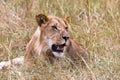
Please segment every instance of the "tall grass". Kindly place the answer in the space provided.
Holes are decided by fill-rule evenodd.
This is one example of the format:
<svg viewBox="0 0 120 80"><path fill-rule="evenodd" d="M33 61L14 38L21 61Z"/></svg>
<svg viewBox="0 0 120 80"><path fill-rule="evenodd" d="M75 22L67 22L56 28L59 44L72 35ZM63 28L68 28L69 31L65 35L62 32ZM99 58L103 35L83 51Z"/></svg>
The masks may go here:
<svg viewBox="0 0 120 80"><path fill-rule="evenodd" d="M36 14L43 13L47 15L53 15L61 17L71 16L71 20L70 24L72 28L71 34L71 38L78 40L78 41L86 47L90 55L90 61L89 68L87 71L86 69L74 70L69 68L67 69L57 69L53 66L50 65L45 67L41 67L39 70L35 70L39 68L34 68L34 72L31 72L31 76L33 77L37 76L37 80L120 80L120 53L119 55L120 49L120 1L118 0L73 0L75 1L67 0L0 0L0 61L7 60L23 55L24 55L25 51L25 47L37 27L36 21L35 20L35 16ZM5 72L7 71L0 72L0 80L7 80L5 79L14 80L18 80L19 78L17 74L14 71L10 70L9 71Z"/></svg>

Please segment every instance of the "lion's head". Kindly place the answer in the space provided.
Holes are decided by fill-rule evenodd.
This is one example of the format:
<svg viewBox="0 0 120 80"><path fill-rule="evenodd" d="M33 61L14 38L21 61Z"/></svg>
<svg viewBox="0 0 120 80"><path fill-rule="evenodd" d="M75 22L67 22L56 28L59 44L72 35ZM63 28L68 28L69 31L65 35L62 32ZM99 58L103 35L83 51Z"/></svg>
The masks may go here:
<svg viewBox="0 0 120 80"><path fill-rule="evenodd" d="M36 19L39 26L41 32L40 36L40 40L41 44L43 42L47 44L52 51L52 53L55 54L53 55L57 57L61 57L65 54L63 53L67 44L67 42L69 39L69 31L70 25L68 24L69 20L69 19L68 17L64 19L58 17L52 16L47 16L43 14L40 14L36 16Z"/></svg>

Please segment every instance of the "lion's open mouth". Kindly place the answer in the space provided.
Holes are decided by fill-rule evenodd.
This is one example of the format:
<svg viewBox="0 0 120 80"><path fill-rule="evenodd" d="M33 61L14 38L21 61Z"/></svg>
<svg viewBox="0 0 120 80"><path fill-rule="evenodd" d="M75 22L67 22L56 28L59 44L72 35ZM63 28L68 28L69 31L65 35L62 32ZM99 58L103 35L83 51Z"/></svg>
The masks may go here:
<svg viewBox="0 0 120 80"><path fill-rule="evenodd" d="M64 44L59 45L53 44L52 46L52 50L55 52L59 52L57 53L63 52L64 48L66 44L64 43Z"/></svg>

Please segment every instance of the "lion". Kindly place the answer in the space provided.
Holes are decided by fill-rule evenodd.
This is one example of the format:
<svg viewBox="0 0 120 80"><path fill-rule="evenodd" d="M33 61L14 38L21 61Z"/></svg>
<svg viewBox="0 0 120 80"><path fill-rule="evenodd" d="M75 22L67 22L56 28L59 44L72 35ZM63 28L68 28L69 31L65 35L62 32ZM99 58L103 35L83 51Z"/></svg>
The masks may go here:
<svg viewBox="0 0 120 80"><path fill-rule="evenodd" d="M24 56L24 59L25 65L29 67L31 64L31 62L34 62L35 64L35 59L43 59L52 64L56 60L63 58L66 58L73 62L72 63L76 64L79 62L77 62L78 60L84 63L83 58L86 62L88 58L88 53L86 49L78 42L70 38L70 34L69 33L71 28L69 22L70 22L69 17L63 19L55 16L47 16L43 14L38 14L40 15L36 15L36 21L38 25L38 27L34 34L29 42L26 47L26 52Z"/></svg>

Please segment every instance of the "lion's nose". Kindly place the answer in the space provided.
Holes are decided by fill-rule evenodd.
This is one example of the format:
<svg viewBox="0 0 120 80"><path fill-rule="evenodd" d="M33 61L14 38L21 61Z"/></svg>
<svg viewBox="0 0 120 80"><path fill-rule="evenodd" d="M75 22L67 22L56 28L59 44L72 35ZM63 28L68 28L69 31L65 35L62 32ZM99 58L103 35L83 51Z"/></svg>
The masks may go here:
<svg viewBox="0 0 120 80"><path fill-rule="evenodd" d="M66 42L69 38L69 36L64 36L62 37Z"/></svg>

